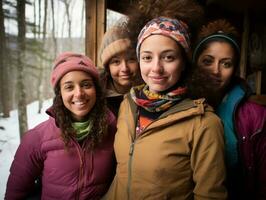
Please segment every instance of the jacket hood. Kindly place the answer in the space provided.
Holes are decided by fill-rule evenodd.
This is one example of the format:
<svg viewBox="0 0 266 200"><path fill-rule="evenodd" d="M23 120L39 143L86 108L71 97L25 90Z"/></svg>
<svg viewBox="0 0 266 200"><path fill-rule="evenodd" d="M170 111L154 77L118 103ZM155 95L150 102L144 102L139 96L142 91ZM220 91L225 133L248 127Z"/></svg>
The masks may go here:
<svg viewBox="0 0 266 200"><path fill-rule="evenodd" d="M50 117L55 118L55 115L53 106L50 107L45 111L47 115L48 114Z"/></svg>

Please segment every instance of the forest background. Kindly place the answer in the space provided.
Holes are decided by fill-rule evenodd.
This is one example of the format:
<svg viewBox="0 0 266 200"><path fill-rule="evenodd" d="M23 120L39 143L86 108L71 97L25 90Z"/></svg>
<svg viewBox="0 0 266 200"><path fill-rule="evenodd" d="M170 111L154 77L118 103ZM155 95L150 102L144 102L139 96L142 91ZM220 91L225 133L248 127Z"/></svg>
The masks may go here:
<svg viewBox="0 0 266 200"><path fill-rule="evenodd" d="M60 53L66 51L71 51L85 54L85 12L86 0L0 0L0 95L0 118L6 118L10 117L10 111L14 109L18 110L19 133L21 138L27 129L28 131L26 105L34 101L38 100L38 112L40 113L43 106L43 101L53 97L53 93L49 81L54 59ZM122 15L111 10L107 10L106 17L107 15L107 29L115 23ZM0 127L4 128L1 124Z"/></svg>
<svg viewBox="0 0 266 200"><path fill-rule="evenodd" d="M66 51L70 51L85 54L85 0L0 0L0 178L0 199L4 199L6 184L8 178L10 166L17 148L24 133L49 117L44 112L52 104L53 92L50 85L50 75L55 57L60 53ZM107 10L106 17L106 30L122 17L122 15L111 10Z"/></svg>

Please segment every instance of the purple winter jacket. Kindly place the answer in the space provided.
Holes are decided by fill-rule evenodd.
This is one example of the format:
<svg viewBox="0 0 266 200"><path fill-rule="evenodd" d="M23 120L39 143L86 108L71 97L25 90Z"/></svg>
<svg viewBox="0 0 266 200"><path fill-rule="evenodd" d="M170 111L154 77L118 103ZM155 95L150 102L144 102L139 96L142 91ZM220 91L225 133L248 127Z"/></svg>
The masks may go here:
<svg viewBox="0 0 266 200"><path fill-rule="evenodd" d="M60 129L55 125L55 120L52 116L46 121L40 124L26 133L18 148L13 162L10 169L10 175L8 179L5 200L11 200L24 199L29 193L32 188L37 177L41 176L42 184L42 200L68 200L77 199L81 200L90 199L98 199L102 197L108 189L114 175L116 163L113 148L114 137L116 130L116 120L111 111L108 115L108 134L99 146L92 151L85 151L77 142L73 140L69 149L67 151L60 136Z"/></svg>
<svg viewBox="0 0 266 200"><path fill-rule="evenodd" d="M264 200L266 199L266 107L251 101L245 101L238 106L235 117L235 124L238 135L239 140L239 144L240 154L243 164L244 177L245 189L243 192L245 193L245 199Z"/></svg>

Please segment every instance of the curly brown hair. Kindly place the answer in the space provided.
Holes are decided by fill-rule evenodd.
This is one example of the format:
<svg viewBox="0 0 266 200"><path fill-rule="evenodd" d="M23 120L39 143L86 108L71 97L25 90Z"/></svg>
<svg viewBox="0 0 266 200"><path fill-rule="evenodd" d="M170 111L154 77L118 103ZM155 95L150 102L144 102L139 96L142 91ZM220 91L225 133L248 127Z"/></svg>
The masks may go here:
<svg viewBox="0 0 266 200"><path fill-rule="evenodd" d="M100 84L97 80L93 78L93 80L96 92L96 101L94 106L88 114L88 118L94 119L92 128L89 132L88 136L83 143L86 144L86 149L93 149L101 142L107 131L107 110L106 101L102 90ZM60 89L60 84L58 83L55 88L54 93L55 91L55 96L53 102L53 107L55 115L55 120L57 124L61 130L61 136L65 144L66 148L68 147L72 139L75 138L76 133L72 125L72 117L71 113L64 105L61 94Z"/></svg>
<svg viewBox="0 0 266 200"><path fill-rule="evenodd" d="M201 40L206 37L213 34L221 32L234 38L239 38L239 34L237 30L230 22L225 19L216 19L218 20L211 21L206 25L202 26L202 27L199 32L197 38L198 41Z"/></svg>
<svg viewBox="0 0 266 200"><path fill-rule="evenodd" d="M194 45L194 49L192 61L196 63L199 56L204 50L208 48L212 41L215 41L228 42L232 47L235 51L235 57L234 62L235 60L235 66L238 66L239 56L240 56L239 39L239 34L237 29L230 22L225 19L218 19L209 22L201 28L197 35L197 41ZM215 36L215 37L210 38L210 36ZM216 36L216 35L222 35L217 37ZM222 36L226 36L224 37L220 37Z"/></svg>
<svg viewBox="0 0 266 200"><path fill-rule="evenodd" d="M133 46L136 47L138 36L142 28L150 21L155 18L162 17L167 17L173 19L177 19L182 21L187 24L189 28L190 38L191 42L193 42L196 31L201 26L204 17L203 13L203 9L196 1L192 0L140 0L134 2L133 6L125 13L128 17L127 25L129 38ZM179 80L179 84L186 85L185 81L187 76L190 72L190 58L189 60L190 53L186 53L183 48L181 48L182 56L186 65L185 69L182 73L181 80Z"/></svg>
<svg viewBox="0 0 266 200"><path fill-rule="evenodd" d="M196 31L202 23L203 19L203 9L196 1L192 0L140 0L135 2L135 3L126 13L128 17L128 24L127 24L129 32L129 36L132 43L136 46L138 35L146 23L154 18L160 17L160 16L178 19L181 20L187 24L193 36Z"/></svg>

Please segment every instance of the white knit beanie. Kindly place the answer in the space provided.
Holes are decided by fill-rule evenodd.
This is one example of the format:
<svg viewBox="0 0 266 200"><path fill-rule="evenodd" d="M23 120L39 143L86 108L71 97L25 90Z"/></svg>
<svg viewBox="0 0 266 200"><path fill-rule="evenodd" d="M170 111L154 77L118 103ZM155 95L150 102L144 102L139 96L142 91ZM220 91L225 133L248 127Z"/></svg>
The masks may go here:
<svg viewBox="0 0 266 200"><path fill-rule="evenodd" d="M129 40L127 32L125 28L121 26L115 26L111 28L110 28L105 34L102 41L99 53L99 57L102 64L102 67L106 67L106 66L110 60L113 56L122 52L126 50L130 47L130 40Z"/></svg>

